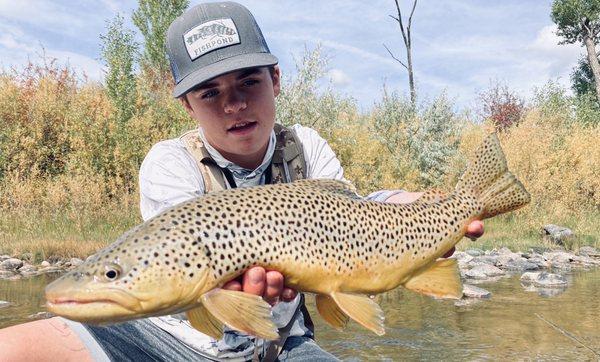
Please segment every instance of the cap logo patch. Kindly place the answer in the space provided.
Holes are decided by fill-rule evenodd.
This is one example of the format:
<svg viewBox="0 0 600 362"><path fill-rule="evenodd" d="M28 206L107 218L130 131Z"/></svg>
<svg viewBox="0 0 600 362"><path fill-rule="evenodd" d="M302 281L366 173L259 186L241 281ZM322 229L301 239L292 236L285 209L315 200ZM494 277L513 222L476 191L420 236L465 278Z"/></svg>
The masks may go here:
<svg viewBox="0 0 600 362"><path fill-rule="evenodd" d="M240 43L239 35L236 27L234 23L231 19L219 19L203 23L191 29L183 35L186 48L191 60L193 60L213 50Z"/></svg>

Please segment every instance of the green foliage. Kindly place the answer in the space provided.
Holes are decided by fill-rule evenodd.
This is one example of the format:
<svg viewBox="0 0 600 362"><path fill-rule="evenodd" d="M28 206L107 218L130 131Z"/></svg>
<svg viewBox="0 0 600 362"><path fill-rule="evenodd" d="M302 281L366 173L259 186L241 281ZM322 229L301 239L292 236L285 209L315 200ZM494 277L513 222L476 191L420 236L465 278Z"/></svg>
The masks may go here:
<svg viewBox="0 0 600 362"><path fill-rule="evenodd" d="M411 102L394 92L390 94L384 89L383 101L376 105L373 115L373 122L376 135L386 147L392 156L394 173L399 179L413 179L420 188L437 186L443 183L452 159L456 153L458 145L458 136L461 126L459 121L452 109L452 105L443 93L432 101L421 106L420 110L414 108Z"/></svg>
<svg viewBox="0 0 600 362"><path fill-rule="evenodd" d="M277 98L276 119L285 125L301 124L321 130L328 135L332 128L339 125L337 122L346 115L357 112L353 100L338 96L331 87L320 92L318 82L325 74L328 60L322 56L321 45L312 50L306 49L302 59L296 62L296 76L292 78L284 76L282 82L282 88L280 94Z"/></svg>
<svg viewBox="0 0 600 362"><path fill-rule="evenodd" d="M565 39L562 43L568 43L583 42L584 36L590 36L593 40L600 30L600 0L554 0L552 7L551 17L558 27L557 34Z"/></svg>
<svg viewBox="0 0 600 362"><path fill-rule="evenodd" d="M600 104L596 96L595 92L592 91L578 96L574 99L575 118L578 122L584 126L589 127L594 127L600 124Z"/></svg>
<svg viewBox="0 0 600 362"><path fill-rule="evenodd" d="M575 94L579 96L584 95L590 93L595 93L595 81L593 73L586 56L580 58L577 65L573 70L571 74L572 88Z"/></svg>
<svg viewBox="0 0 600 362"><path fill-rule="evenodd" d="M168 28L174 19L183 13L189 4L189 0L139 0L137 9L133 12L132 19L135 25L138 27L144 38L144 51L141 65L143 70L152 79L155 84L159 84L166 79L170 79L169 72L169 64L166 53L166 36Z"/></svg>
<svg viewBox="0 0 600 362"><path fill-rule="evenodd" d="M124 28L122 16L118 15L113 20L107 24L107 33L100 36L102 56L108 69L105 77L107 94L115 108L116 116L119 124L123 124L131 118L136 108L135 102L136 96L136 78L134 72L134 68L135 62L138 56L138 45L134 40L134 32Z"/></svg>

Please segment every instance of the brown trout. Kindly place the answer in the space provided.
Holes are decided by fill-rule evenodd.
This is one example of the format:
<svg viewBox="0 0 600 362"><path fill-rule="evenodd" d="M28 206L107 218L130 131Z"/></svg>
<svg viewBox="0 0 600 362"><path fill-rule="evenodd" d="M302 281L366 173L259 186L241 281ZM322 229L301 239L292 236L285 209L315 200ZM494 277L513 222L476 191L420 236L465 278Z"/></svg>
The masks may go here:
<svg viewBox="0 0 600 362"><path fill-rule="evenodd" d="M459 298L463 294L456 259L441 259L465 234L467 225L472 221L484 219L525 206L531 198L524 187L508 170L498 138L493 133L484 140L452 193L445 197L437 194L412 204L392 204L363 200L348 183L332 180L304 180L291 183L228 190L209 194L177 205L123 234L116 242L95 254L91 259L46 287L48 311L73 320L90 323L108 323L185 311L192 325L203 333L219 339L224 325L236 330L267 339L276 339L278 335L267 303L257 296L221 289L224 283L240 275L252 265L282 272L287 286L303 292L315 293L318 312L332 327L343 328L350 318L381 336L384 332L382 309L368 296L387 291L399 286L434 297Z"/></svg>

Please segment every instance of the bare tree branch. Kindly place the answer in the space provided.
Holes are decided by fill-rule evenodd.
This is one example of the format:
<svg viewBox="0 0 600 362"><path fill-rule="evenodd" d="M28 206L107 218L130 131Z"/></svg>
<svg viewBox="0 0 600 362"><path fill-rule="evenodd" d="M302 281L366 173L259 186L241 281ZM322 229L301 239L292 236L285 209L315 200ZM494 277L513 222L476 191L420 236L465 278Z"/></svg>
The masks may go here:
<svg viewBox="0 0 600 362"><path fill-rule="evenodd" d="M392 58L398 62L408 70L408 66L395 56L394 55L390 50L384 43L383 45L386 49Z"/></svg>

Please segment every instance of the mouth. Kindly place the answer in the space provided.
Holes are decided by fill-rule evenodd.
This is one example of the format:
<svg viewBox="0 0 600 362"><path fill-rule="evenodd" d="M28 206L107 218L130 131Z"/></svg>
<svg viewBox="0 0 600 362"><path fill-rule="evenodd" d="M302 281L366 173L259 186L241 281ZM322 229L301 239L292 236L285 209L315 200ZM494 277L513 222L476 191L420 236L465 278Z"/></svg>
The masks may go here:
<svg viewBox="0 0 600 362"><path fill-rule="evenodd" d="M242 122L238 122L231 127L227 129L227 132L236 135L244 135L249 133L253 131L258 125L258 123L254 121L240 121Z"/></svg>
<svg viewBox="0 0 600 362"><path fill-rule="evenodd" d="M124 305L120 300L103 298L93 299L65 297L63 298L48 298L46 305L47 310L57 315L73 320L81 322L90 323L117 322L131 319L139 314L138 308L134 308L130 305Z"/></svg>

